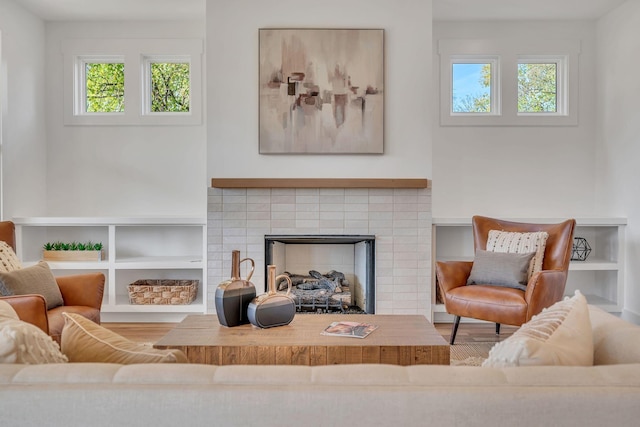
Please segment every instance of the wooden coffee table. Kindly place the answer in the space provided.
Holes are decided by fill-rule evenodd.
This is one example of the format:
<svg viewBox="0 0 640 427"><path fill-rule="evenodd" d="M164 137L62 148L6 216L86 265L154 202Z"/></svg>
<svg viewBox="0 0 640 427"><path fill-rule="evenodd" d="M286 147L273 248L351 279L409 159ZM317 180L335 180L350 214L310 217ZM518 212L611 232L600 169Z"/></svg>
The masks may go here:
<svg viewBox="0 0 640 427"><path fill-rule="evenodd" d="M189 362L222 365L242 364L309 365L376 363L402 365L433 364L450 365L450 346L423 315L375 315L297 314L289 325L265 329L260 329L249 324L229 328L220 325L216 315L189 315L153 346L159 349L180 349L186 354ZM375 324L379 327L365 338L339 337L321 335L322 331L333 321L351 321Z"/></svg>

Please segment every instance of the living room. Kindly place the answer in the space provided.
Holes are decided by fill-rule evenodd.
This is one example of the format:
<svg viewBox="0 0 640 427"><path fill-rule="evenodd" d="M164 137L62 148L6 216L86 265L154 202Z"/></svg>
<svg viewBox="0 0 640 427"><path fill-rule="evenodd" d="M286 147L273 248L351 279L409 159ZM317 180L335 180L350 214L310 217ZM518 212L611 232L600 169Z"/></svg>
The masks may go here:
<svg viewBox="0 0 640 427"><path fill-rule="evenodd" d="M239 240L235 221L229 234L218 233L221 192L234 204L251 195L243 188L220 188L239 182L301 185L308 178L319 184L315 192L335 197L336 188L322 189L327 182L350 186L368 182L369 188L344 188L343 219L359 231L359 215L394 200L417 206L410 223L400 219L389 235L376 235L384 278L378 284L375 314L420 319L421 328L434 312L432 223L468 225L473 214L497 218L550 220L569 218L598 222L614 234L619 256L593 274L585 268L570 271L569 276L614 277L615 314L640 325L640 293L634 285L640 277L640 265L634 261L640 249L640 204L636 196L639 111L634 95L640 90L636 70L640 3L635 0L327 0L320 2L305 0L114 0L107 2L80 0L0 0L1 219L18 221L18 246L29 240L29 258L41 249L39 227L53 222L57 237L86 226L106 244L106 259L93 264L106 275L103 321L173 322L188 310L128 305L125 284L154 269L129 265L119 256L159 250L183 238L201 252L193 267L180 263L158 271L188 272L201 279L201 290L189 313L213 313L216 285L229 275L232 248L256 258L255 284L261 290L264 242L245 230ZM6 425L230 425L391 425L570 425L635 425L639 416L638 327L585 303L570 313L581 329L561 328L564 334L551 344L569 347L567 366L472 367L447 365L444 351L441 365L393 366L382 361L364 364L334 364L326 357L327 366L225 366L203 351L198 354L207 363L135 364L104 363L0 364L0 392ZM261 154L259 133L259 30L267 28L379 29L384 31L384 151L377 154ZM523 123L451 124L443 113L443 66L448 47L462 41L469 46L570 46L566 112L558 123ZM113 43L137 61L137 45L185 46L202 62L194 80L193 116L200 119L186 123L101 123L72 116L73 73L69 57L95 52ZM104 358L111 350L90 351L86 338L105 329L78 315L68 324L80 338L74 354ZM363 340L333 337L365 344L391 340L387 334L408 329L382 327ZM314 357L294 336L291 352L301 359ZM594 338L588 352L573 344L572 338ZM250 335L242 337L248 353L262 351ZM381 182L419 187L401 189L373 188ZM134 98L126 98L127 111L140 111L134 88ZM293 199L307 201L307 188L297 188ZM320 334L302 332L314 347ZM396 350L398 360L407 362L408 355ZM574 366L578 355L589 366ZM411 248L397 242L408 236ZM268 200L271 207L288 202ZM78 273L70 267L56 273ZM422 349L425 360L434 354Z"/></svg>
<svg viewBox="0 0 640 427"><path fill-rule="evenodd" d="M640 274L639 267L631 261L638 250L638 208L632 187L637 173L630 163L637 149L632 141L638 110L631 98L637 83L631 74L618 71L635 65L635 57L624 54L635 47L634 27L639 12L635 1L564 2L547 7L522 2L513 7L469 8L456 1L403 1L392 6L384 1L326 2L322 4L283 1L278 9L255 1L183 1L167 15L149 11L135 1L125 7L91 15L86 5L75 5L66 16L48 6L37 10L37 1L1 1L0 23L4 88L2 94L3 218L50 217L207 217L212 178L333 178L428 179L431 218L468 218L476 214L505 218L626 218L623 317L639 322L640 296L633 285ZM267 27L312 28L382 28L385 33L384 59L386 92L384 154L376 155L269 155L259 154L256 80L258 71L258 29ZM439 115L440 57L437 45L442 38L539 40L541 33L549 40L572 39L580 44L576 124L557 126L499 126L442 126ZM183 126L159 125L90 126L65 124L63 101L67 96L63 41L107 39L116 37L128 39L199 39L203 41L202 122ZM429 312L432 296L429 282L382 303L379 313ZM209 264L209 290L216 286L218 264Z"/></svg>

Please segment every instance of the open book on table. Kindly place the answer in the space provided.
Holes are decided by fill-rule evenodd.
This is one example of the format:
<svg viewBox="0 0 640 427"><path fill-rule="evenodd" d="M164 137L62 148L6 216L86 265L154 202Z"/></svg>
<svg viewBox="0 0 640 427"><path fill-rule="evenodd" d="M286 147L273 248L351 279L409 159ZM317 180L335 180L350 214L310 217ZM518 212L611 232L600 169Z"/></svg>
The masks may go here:
<svg viewBox="0 0 640 427"><path fill-rule="evenodd" d="M379 326L365 323L344 321L331 323L321 334L331 336L339 336L360 338L364 338L367 336Z"/></svg>

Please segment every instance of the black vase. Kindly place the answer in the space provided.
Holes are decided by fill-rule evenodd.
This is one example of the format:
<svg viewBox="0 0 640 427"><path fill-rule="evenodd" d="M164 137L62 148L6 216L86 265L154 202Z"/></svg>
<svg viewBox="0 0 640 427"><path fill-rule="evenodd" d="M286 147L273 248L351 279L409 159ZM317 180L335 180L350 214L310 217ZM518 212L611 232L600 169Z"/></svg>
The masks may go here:
<svg viewBox="0 0 640 427"><path fill-rule="evenodd" d="M232 327L249 323L247 312L249 304L256 297L256 290L250 279L254 271L255 265L254 261L250 258L240 259L240 251L234 250L232 254L231 278L219 284L215 293L215 302L216 312L220 324L228 327ZM240 264L248 260L251 264L251 269L246 279L240 278Z"/></svg>

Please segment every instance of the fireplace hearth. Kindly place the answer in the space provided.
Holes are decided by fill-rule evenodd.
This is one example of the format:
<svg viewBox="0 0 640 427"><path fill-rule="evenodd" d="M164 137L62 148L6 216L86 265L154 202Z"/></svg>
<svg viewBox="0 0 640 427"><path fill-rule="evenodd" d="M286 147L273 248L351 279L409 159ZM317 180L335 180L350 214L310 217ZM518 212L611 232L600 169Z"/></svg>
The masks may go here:
<svg viewBox="0 0 640 427"><path fill-rule="evenodd" d="M291 294L296 304L297 311L302 312L312 311L322 313L340 312L345 313L364 313L373 314L375 310L375 236L367 235L265 235L265 265L276 265L276 273L290 276L293 284ZM278 283L278 290L285 293L287 285L285 281Z"/></svg>

